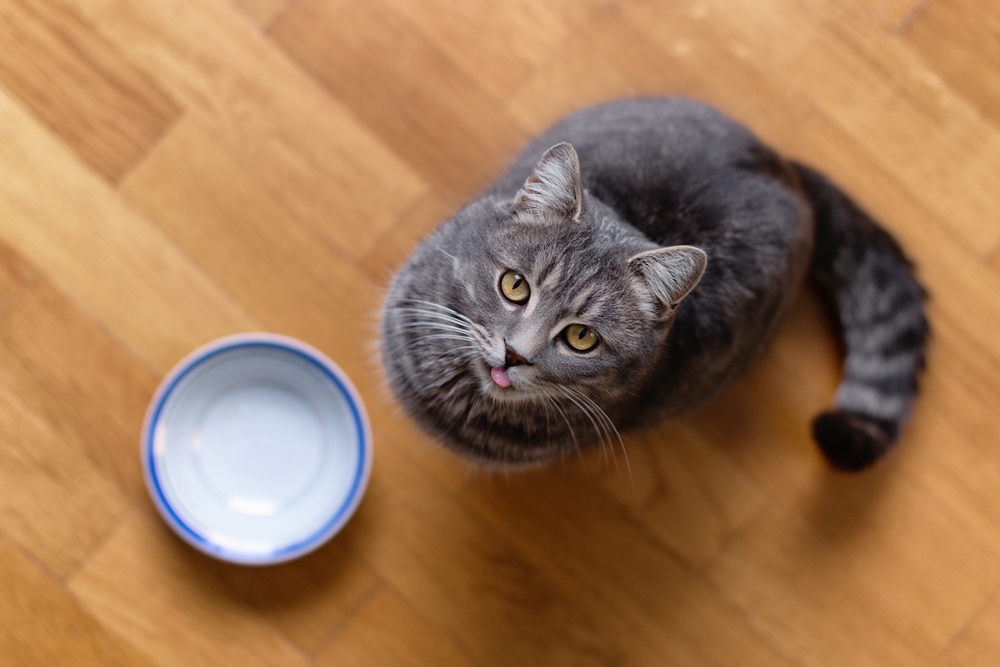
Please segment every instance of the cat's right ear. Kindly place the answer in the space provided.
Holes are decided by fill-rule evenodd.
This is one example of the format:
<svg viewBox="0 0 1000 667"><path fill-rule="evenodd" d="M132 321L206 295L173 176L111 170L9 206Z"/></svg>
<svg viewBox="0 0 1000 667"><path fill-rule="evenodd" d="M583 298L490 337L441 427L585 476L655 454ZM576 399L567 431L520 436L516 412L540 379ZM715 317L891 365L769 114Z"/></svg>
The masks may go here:
<svg viewBox="0 0 1000 667"><path fill-rule="evenodd" d="M634 256L629 261L629 266L641 276L650 291L660 303L663 309L662 314L664 318L669 317L683 298L693 290L700 280L707 266L707 254L702 250L693 246L679 245L647 251Z"/></svg>
<svg viewBox="0 0 1000 667"><path fill-rule="evenodd" d="M563 142L552 147L545 153L515 198L515 212L520 219L548 219L554 216L559 219L579 220L582 207L582 192L578 154L570 143Z"/></svg>

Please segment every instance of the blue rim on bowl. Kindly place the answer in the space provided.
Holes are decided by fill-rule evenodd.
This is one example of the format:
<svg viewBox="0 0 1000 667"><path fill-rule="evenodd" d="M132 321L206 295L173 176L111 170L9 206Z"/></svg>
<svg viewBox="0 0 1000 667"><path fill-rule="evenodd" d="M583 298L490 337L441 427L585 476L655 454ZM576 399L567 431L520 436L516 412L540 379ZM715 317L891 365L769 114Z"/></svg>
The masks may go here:
<svg viewBox="0 0 1000 667"><path fill-rule="evenodd" d="M265 565L281 563L300 557L318 548L340 531L357 509L366 489L371 472L373 454L370 425L361 397L345 373L322 352L296 339L271 333L245 333L222 338L200 347L179 362L161 382L147 410L142 432L141 457L146 484L155 505L164 520L181 538L200 551L221 560L247 565ZM180 382L194 370L211 359L231 351L254 347L275 349L291 353L319 370L344 399L357 434L358 458L349 490L343 501L322 527L308 536L265 553L240 551L230 548L186 522L168 500L162 485L156 450L156 435L165 406Z"/></svg>

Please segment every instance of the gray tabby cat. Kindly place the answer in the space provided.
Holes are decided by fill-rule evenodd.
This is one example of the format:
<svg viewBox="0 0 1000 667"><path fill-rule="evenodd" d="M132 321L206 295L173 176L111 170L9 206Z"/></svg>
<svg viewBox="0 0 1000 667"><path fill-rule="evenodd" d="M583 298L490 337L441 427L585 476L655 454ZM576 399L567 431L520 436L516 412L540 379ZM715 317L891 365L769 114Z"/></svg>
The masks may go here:
<svg viewBox="0 0 1000 667"><path fill-rule="evenodd" d="M394 278L383 312L381 350L392 389L407 411L442 443L482 465L511 467L547 462L593 442L618 437L613 425L624 426L652 413L669 417L704 402L737 379L764 353L792 299L811 274L835 301L847 354L835 409L816 417L812 432L824 454L839 469L860 470L882 456L896 440L916 394L928 334L922 291L896 241L818 172L782 159L743 127L711 108L685 99L641 99L592 107L563 120L532 143L499 182L431 234Z"/></svg>

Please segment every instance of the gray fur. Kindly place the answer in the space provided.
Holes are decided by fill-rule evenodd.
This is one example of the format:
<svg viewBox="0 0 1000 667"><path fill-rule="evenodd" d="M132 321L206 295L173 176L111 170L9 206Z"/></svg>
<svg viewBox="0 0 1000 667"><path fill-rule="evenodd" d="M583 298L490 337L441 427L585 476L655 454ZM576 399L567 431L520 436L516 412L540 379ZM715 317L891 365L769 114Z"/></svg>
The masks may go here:
<svg viewBox="0 0 1000 667"><path fill-rule="evenodd" d="M599 440L617 439L615 428L652 414L671 417L708 399L733 382L763 354L810 267L840 296L842 322L878 320L872 329L900 327L885 304L883 294L910 293L916 283L887 286L882 278L847 288L842 273L863 275L864 264L825 270L826 265L850 264L858 253L814 253L814 211L821 196L835 197L813 181L804 193L798 179L814 173L785 162L741 126L709 107L684 99L642 99L601 105L568 117L530 144L500 181L431 234L396 275L384 307L381 349L392 389L408 412L441 442L483 465L508 466L546 462ZM903 419L911 396L887 395L860 371L847 378L837 397L843 407L873 419ZM846 326L849 368L877 369L885 346L867 351L864 326ZM601 339L595 349L581 353L570 348L560 333L571 323L585 324ZM522 306L506 300L498 285L508 269L526 278L532 295ZM910 355L911 362L885 359L885 373L916 373L923 360ZM491 379L490 367L504 368L514 386L504 389Z"/></svg>

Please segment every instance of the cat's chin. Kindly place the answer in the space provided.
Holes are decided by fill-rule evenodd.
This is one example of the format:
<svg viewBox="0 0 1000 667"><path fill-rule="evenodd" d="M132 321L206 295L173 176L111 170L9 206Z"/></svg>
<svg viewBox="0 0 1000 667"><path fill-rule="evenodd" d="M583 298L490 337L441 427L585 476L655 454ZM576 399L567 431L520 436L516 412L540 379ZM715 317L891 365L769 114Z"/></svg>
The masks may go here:
<svg viewBox="0 0 1000 667"><path fill-rule="evenodd" d="M481 382L481 392L487 398L503 405L534 404L545 400L546 393L538 389L521 384L508 387L500 387L491 379Z"/></svg>

